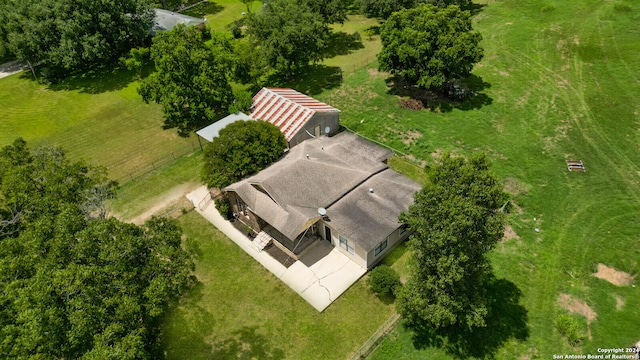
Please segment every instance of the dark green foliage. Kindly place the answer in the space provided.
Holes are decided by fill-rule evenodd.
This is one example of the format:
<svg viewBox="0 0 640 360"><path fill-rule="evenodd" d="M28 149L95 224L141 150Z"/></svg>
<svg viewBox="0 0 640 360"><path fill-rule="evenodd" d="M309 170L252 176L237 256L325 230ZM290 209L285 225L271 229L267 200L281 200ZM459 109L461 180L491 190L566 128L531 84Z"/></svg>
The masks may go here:
<svg viewBox="0 0 640 360"><path fill-rule="evenodd" d="M157 70L142 82L138 91L146 103L153 101L162 105L165 119L164 128L177 128L180 135L186 136L191 131L208 124L226 114L233 101L233 95L227 76L231 69L231 46L228 41L220 37L213 38L212 45L207 45L202 38L202 33L195 28L179 25L169 32L161 32L154 37L151 49L151 57Z"/></svg>
<svg viewBox="0 0 640 360"><path fill-rule="evenodd" d="M223 218L228 220L232 217L232 213L231 208L229 201L227 197L223 197L225 198L216 199L215 202L215 206L218 211Z"/></svg>
<svg viewBox="0 0 640 360"><path fill-rule="evenodd" d="M188 253L181 249L181 231L174 221L154 217L142 227L96 216L95 205L106 200L113 190L113 184L106 180L102 171L79 163L70 163L59 148L43 148L30 151L21 139L0 151L0 224L12 224L0 228L0 289L0 358L68 358L133 359L157 358L161 353L159 338L159 320L167 306L190 286L193 264Z"/></svg>
<svg viewBox="0 0 640 360"><path fill-rule="evenodd" d="M237 39L242 37L242 29L235 23L231 25L230 30L231 33L233 37Z"/></svg>
<svg viewBox="0 0 640 360"><path fill-rule="evenodd" d="M367 280L367 283L371 288L373 292L381 296L393 296L398 288L401 286L400 278L396 271L392 268L386 265L380 265L372 269Z"/></svg>
<svg viewBox="0 0 640 360"><path fill-rule="evenodd" d="M299 4L307 6L312 12L320 15L326 24L337 23L343 24L347 18L346 16L347 8L350 2L343 0L298 0Z"/></svg>
<svg viewBox="0 0 640 360"><path fill-rule="evenodd" d="M472 0L420 0L420 2L434 5L443 8L447 7L450 5L456 5L462 7L468 6L472 4Z"/></svg>
<svg viewBox="0 0 640 360"><path fill-rule="evenodd" d="M469 12L460 10L456 5L441 9L431 5L422 5L417 8L404 10L394 14L386 21L381 30L382 51L378 55L380 69L398 75L409 82L423 88L441 87L451 80L469 76L474 64L480 61L483 56L483 50L479 44L482 38L480 33L473 31Z"/></svg>
<svg viewBox="0 0 640 360"><path fill-rule="evenodd" d="M415 7L417 4L417 0L357 0L361 13L368 17L374 17L386 19L393 13L401 10Z"/></svg>
<svg viewBox="0 0 640 360"><path fill-rule="evenodd" d="M475 154L469 160L445 156L441 164L433 169L430 178L431 182L415 195L415 202L400 220L415 230L409 241L413 262L409 279L398 295L398 311L411 323L417 324L425 322L436 329L456 325L471 328L485 325L487 309L486 283L491 273L491 267L486 255L502 237L504 224L503 214L497 211L507 199L501 184L490 170L488 161L483 154Z"/></svg>
<svg viewBox="0 0 640 360"><path fill-rule="evenodd" d="M315 63L323 59L329 36L329 29L319 14L312 12L307 6L299 5L293 0L274 0L265 7L263 13L259 14L255 13L251 14L247 20L247 32L255 44L259 46L260 53L268 65L282 72L289 77L311 62Z"/></svg>
<svg viewBox="0 0 640 360"><path fill-rule="evenodd" d="M233 91L234 97L234 101L229 107L229 112L233 114L241 112L249 112L252 104L252 93L246 90L241 89L237 89Z"/></svg>
<svg viewBox="0 0 640 360"><path fill-rule="evenodd" d="M283 151L287 148L287 143L279 128L272 124L264 121L238 121L228 125L220 131L219 137L213 138L213 142L207 145L204 150L204 164L201 175L202 181L212 188L223 188L261 170L283 155Z"/></svg>
<svg viewBox="0 0 640 360"><path fill-rule="evenodd" d="M41 61L57 72L83 69L116 60L133 46L139 45L147 36L153 17L153 12L149 2L145 0L97 0L93 1L81 0L8 0L0 3L0 32L7 41L7 48L20 59L27 60L34 64Z"/></svg>
<svg viewBox="0 0 640 360"><path fill-rule="evenodd" d="M134 48L129 51L128 55L120 58L120 62L129 70L135 70L140 78L141 74L142 68L150 62L150 49L145 47L141 47L137 48Z"/></svg>
<svg viewBox="0 0 640 360"><path fill-rule="evenodd" d="M582 346L585 338L584 334L580 331L578 322L574 318L567 314L560 314L556 319L555 327L562 336L566 338L568 342L571 346L576 347Z"/></svg>

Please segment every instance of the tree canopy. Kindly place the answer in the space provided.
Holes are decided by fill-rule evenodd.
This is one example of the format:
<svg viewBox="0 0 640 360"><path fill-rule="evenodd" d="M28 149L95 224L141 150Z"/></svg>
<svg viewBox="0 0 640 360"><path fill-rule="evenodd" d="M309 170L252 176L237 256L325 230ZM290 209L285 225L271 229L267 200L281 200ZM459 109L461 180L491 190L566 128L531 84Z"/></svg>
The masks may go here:
<svg viewBox="0 0 640 360"><path fill-rule="evenodd" d="M381 32L382 50L378 55L380 69L400 76L409 82L423 88L441 87L451 80L467 77L475 64L483 58L483 50L479 44L482 38L479 32L473 31L469 12L460 10L458 6L450 6L443 8L423 4L416 8L403 10L391 15L382 27Z"/></svg>
<svg viewBox="0 0 640 360"><path fill-rule="evenodd" d="M251 13L247 20L248 33L253 42L259 46L261 54L269 65L288 76L312 62L317 62L323 59L329 36L329 29L323 20L320 14L314 13L305 4L298 4L293 0L275 0L268 3L262 13Z"/></svg>
<svg viewBox="0 0 640 360"><path fill-rule="evenodd" d="M7 49L18 58L34 63L43 62L52 68L63 70L75 70L89 67L117 59L133 46L141 43L148 34L154 14L148 0L7 0L0 3L0 32L5 40Z"/></svg>
<svg viewBox="0 0 640 360"><path fill-rule="evenodd" d="M343 23L347 19L346 14L348 5L349 5L348 1L342 0L298 0L299 4L306 5L313 13L320 14L323 20L326 24L337 23Z"/></svg>
<svg viewBox="0 0 640 360"><path fill-rule="evenodd" d="M442 164L433 169L430 178L431 182L423 187L415 196L415 202L401 217L401 221L406 224L414 231L409 240L412 259L410 275L406 284L399 292L398 305L399 312L412 324L428 324L435 328L458 326L471 328L484 325L484 319L487 314L487 299L485 295L485 285L492 271L486 255L502 237L504 228L504 216L499 210L508 199L501 184L490 170L488 161L483 154L475 154L469 160L459 157L455 158L448 155L443 158Z"/></svg>
<svg viewBox="0 0 640 360"><path fill-rule="evenodd" d="M393 13L403 9L412 8L417 5L417 0L357 0L361 13L368 17L374 17L386 19Z"/></svg>
<svg viewBox="0 0 640 360"><path fill-rule="evenodd" d="M0 358L149 359L161 356L159 320L170 301L181 295L192 283L191 273L193 266L190 255L180 247L182 233L174 221L154 217L141 227L102 216L98 205L112 195L115 184L105 179L103 170L91 167L80 162L70 163L61 149L48 147L30 150L22 139L0 150L0 289Z"/></svg>
<svg viewBox="0 0 640 360"><path fill-rule="evenodd" d="M209 187L223 188L261 170L282 156L287 144L286 140L278 127L266 121L238 121L228 125L220 131L219 136L204 148L204 163L201 178Z"/></svg>
<svg viewBox="0 0 640 360"><path fill-rule="evenodd" d="M151 58L155 65L156 71L143 80L138 91L146 103L153 101L162 105L164 116L164 128L177 128L180 135L186 136L191 131L208 124L226 114L234 99L227 75L231 72L230 55L232 49L227 40L216 36L210 45L204 42L202 33L194 27L188 27L180 24L171 31L158 33L154 39L151 48Z"/></svg>

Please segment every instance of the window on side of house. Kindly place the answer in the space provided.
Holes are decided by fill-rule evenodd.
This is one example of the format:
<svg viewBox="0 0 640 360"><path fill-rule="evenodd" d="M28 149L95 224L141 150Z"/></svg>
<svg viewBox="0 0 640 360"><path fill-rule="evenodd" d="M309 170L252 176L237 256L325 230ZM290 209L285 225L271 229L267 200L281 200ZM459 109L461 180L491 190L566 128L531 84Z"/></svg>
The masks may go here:
<svg viewBox="0 0 640 360"><path fill-rule="evenodd" d="M353 255L355 254L355 250L354 245L352 242L345 238L341 235L339 235L339 243L340 247L346 250L351 254Z"/></svg>
<svg viewBox="0 0 640 360"><path fill-rule="evenodd" d="M239 198L237 198L237 202L238 210L242 215L247 216L248 216L245 203Z"/></svg>
<svg viewBox="0 0 640 360"><path fill-rule="evenodd" d="M407 225L402 225L399 230L399 235L401 236L405 234L408 230L409 229Z"/></svg>
<svg viewBox="0 0 640 360"><path fill-rule="evenodd" d="M387 236L374 250L374 255L377 256L385 249L387 248L388 242L388 238Z"/></svg>

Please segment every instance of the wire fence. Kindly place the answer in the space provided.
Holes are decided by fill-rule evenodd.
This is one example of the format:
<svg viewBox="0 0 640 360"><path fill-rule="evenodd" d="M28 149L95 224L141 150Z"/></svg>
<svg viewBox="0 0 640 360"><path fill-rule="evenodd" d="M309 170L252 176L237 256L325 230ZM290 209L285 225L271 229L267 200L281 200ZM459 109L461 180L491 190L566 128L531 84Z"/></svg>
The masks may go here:
<svg viewBox="0 0 640 360"><path fill-rule="evenodd" d="M395 313L386 320L384 324L380 326L376 332L350 357L350 360L360 360L364 359L373 352L382 340L384 336L388 334L396 325L401 318L400 314Z"/></svg>
<svg viewBox="0 0 640 360"><path fill-rule="evenodd" d="M181 149L174 150L167 154L157 158L143 165L133 164L126 164L126 161L116 166L121 169L128 169L118 173L120 174L114 178L119 184L122 185L140 178L156 170L162 169L172 164L181 159L194 153L200 149L198 142L192 139ZM132 163L137 160L131 159Z"/></svg>
<svg viewBox="0 0 640 360"><path fill-rule="evenodd" d="M360 59L359 61L350 63L347 65L342 65L340 66L343 75L351 74L373 63L378 59L375 55L369 57Z"/></svg>

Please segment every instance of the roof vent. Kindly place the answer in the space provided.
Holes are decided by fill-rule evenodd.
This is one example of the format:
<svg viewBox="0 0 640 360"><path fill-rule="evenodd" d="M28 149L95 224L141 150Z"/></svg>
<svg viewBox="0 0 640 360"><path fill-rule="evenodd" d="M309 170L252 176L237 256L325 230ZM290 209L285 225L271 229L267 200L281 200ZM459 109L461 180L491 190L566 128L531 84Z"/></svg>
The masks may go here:
<svg viewBox="0 0 640 360"><path fill-rule="evenodd" d="M369 193L374 193L374 189L373 188L369 188Z"/></svg>
<svg viewBox="0 0 640 360"><path fill-rule="evenodd" d="M308 154L306 154L306 158L309 159L310 159L310 155Z"/></svg>

